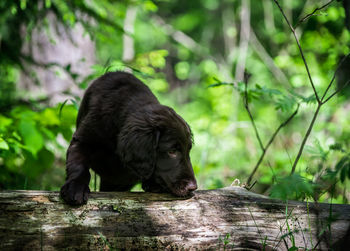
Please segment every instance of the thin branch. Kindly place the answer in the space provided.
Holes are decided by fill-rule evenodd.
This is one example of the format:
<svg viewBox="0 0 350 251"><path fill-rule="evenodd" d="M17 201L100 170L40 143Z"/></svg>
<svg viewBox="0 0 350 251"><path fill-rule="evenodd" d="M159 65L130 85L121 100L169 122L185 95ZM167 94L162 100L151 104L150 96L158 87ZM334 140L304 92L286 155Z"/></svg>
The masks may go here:
<svg viewBox="0 0 350 251"><path fill-rule="evenodd" d="M298 38L297 37L295 30L291 24L290 23L284 12L279 3L278 0L272 0L275 2L283 16L289 27L292 32L297 44L306 69L308 76L309 79L314 92L317 100L320 105L321 102L313 82L309 68L307 63L302 49Z"/></svg>
<svg viewBox="0 0 350 251"><path fill-rule="evenodd" d="M291 116L290 116L282 123L280 125L275 131L268 142L265 147L261 148L263 149L263 151L258 161L249 177L247 181L247 184L251 184L250 183L253 177L260 165L267 151L270 146L281 129L285 126L295 117L298 112L299 108L299 103L297 107L297 108Z"/></svg>
<svg viewBox="0 0 350 251"><path fill-rule="evenodd" d="M324 104L328 101L335 95L341 91L349 84L350 80L340 88L337 90L324 101L323 101L327 93L334 81L337 72L344 61L349 55L348 55L341 61L334 74L331 81L330 82L321 99L319 97L316 90L312 80L308 65L305 58L299 41L296 35L295 29L292 27L289 21L279 3L278 0L272 0L275 2L283 16L294 36L297 44L307 72L309 79L317 100L318 102L317 108L314 114L310 124L301 144L299 151L295 160L293 164L291 174L293 174L294 173L298 162L300 158L308 138L309 137L312 130L314 124L316 120L321 107ZM318 9L318 10L324 8L329 5L332 1L330 1L330 2L323 6L319 8ZM314 12L307 16L306 15L307 18L313 14L317 9Z"/></svg>
<svg viewBox="0 0 350 251"><path fill-rule="evenodd" d="M335 72L334 73L332 78L330 82L321 99L321 102L326 103L324 102L323 101L327 93L334 81L337 73L340 68L345 61L350 55L350 53L346 55L340 62L337 67Z"/></svg>
<svg viewBox="0 0 350 251"><path fill-rule="evenodd" d="M265 150L264 148L259 134L255 123L251 112L249 108L248 101L248 96L247 87L248 83L246 81L245 84L245 90L244 95L245 93L244 99L244 103L245 109L246 109L249 116L255 132L257 138L260 146L263 152Z"/></svg>
<svg viewBox="0 0 350 251"><path fill-rule="evenodd" d="M312 16L318 11L323 9L333 2L335 0L332 0L322 6L320 7L315 8L314 11L307 15L301 19L299 21L295 26L296 27L300 25L300 24L308 19Z"/></svg>
<svg viewBox="0 0 350 251"><path fill-rule="evenodd" d="M350 82L350 78L342 87L338 89L324 101L323 100L322 105L329 101L333 96L340 92L348 86Z"/></svg>
<svg viewBox="0 0 350 251"><path fill-rule="evenodd" d="M322 105L322 103L318 103L317 108L315 112L311 122L307 131L304 137L298 153L296 158L293 164L291 174L293 174L294 173L298 162L300 158L307 140L312 130L314 123L315 122L318 115L320 109Z"/></svg>
<svg viewBox="0 0 350 251"><path fill-rule="evenodd" d="M275 133L274 133L265 147L265 149L266 151L274 140L279 131L291 121L298 112L300 104L299 106L299 103L296 109L293 114L289 117L281 124L280 125L276 130Z"/></svg>
<svg viewBox="0 0 350 251"><path fill-rule="evenodd" d="M266 150L264 149L261 155L260 156L260 157L253 170L248 179L246 183L247 183L249 187L249 185L252 179L259 167L266 153Z"/></svg>

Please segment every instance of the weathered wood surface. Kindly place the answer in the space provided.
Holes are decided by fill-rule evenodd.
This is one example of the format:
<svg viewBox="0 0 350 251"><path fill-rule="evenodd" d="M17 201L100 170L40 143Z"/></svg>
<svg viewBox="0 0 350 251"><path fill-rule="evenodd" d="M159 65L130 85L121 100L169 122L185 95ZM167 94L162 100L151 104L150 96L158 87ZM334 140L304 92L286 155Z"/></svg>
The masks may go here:
<svg viewBox="0 0 350 251"><path fill-rule="evenodd" d="M0 250L190 250L266 250L286 250L292 246L291 236L295 237L295 245L301 249L306 249L328 250L331 246L339 250L341 243L346 244L349 239L350 213L350 205L318 204L294 202L285 203L252 193L238 187L196 192L194 197L187 199L179 199L166 194L136 193L91 193L88 204L80 207L72 207L64 204L59 198L58 192L32 191L0 191ZM288 231L287 221L290 228Z"/></svg>

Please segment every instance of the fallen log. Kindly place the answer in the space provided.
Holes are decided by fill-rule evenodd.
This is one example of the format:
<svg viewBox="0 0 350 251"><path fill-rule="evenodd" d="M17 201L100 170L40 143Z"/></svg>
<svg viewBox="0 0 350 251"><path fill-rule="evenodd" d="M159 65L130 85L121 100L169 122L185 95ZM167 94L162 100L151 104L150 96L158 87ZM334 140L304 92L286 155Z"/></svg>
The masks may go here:
<svg viewBox="0 0 350 251"><path fill-rule="evenodd" d="M350 238L350 205L308 203L291 201L287 203L252 193L240 187L231 187L217 190L197 191L193 197L180 199L167 194L160 194L136 192L93 192L86 206L74 207L64 204L59 197L58 192L36 191L0 191L0 250L190 250L286 250L290 248L326 250L331 248L340 249L345 247Z"/></svg>

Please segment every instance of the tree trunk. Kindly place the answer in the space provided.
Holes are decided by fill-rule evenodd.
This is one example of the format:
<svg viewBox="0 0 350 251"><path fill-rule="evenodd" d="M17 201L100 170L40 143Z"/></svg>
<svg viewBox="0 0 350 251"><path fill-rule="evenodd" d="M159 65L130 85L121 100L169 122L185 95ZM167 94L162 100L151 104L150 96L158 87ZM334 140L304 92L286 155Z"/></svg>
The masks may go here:
<svg viewBox="0 0 350 251"><path fill-rule="evenodd" d="M294 241L296 248L326 250L333 248L339 250L346 245L350 238L350 205L305 203L292 201L286 203L249 192L239 186L222 189L195 192L195 197L180 199L167 194L157 194L137 192L92 193L87 205L76 207L67 206L59 198L58 192L35 191L0 191L0 250L140 250L226 250L287 250L292 247Z"/></svg>

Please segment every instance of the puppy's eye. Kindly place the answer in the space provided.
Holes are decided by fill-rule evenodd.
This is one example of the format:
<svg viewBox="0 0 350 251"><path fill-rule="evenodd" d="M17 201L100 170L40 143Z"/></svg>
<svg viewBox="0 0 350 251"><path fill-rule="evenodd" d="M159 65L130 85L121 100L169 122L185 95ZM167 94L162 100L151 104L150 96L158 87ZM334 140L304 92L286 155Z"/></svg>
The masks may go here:
<svg viewBox="0 0 350 251"><path fill-rule="evenodd" d="M178 154L178 151L174 150L171 150L167 152L169 157L172 158L176 158Z"/></svg>

